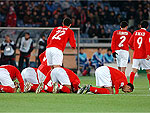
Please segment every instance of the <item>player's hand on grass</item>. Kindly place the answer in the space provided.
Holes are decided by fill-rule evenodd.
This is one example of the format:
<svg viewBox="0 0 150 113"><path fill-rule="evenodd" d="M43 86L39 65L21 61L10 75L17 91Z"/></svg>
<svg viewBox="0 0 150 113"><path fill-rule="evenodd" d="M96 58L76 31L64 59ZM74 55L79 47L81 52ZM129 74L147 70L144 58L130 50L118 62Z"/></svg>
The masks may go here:
<svg viewBox="0 0 150 113"><path fill-rule="evenodd" d="M111 54L114 56L112 57L116 58L116 54L117 55L119 54L115 52Z"/></svg>

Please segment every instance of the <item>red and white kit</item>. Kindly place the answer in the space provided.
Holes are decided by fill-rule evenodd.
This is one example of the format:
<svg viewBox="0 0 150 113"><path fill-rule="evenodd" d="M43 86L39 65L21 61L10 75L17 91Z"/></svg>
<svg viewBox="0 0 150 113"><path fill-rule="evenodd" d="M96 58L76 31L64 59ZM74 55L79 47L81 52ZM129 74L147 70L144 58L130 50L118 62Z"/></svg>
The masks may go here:
<svg viewBox="0 0 150 113"><path fill-rule="evenodd" d="M66 46L66 43L69 41L70 44L73 49L77 48L76 47L76 41L74 36L74 32L66 26L62 26L54 28L49 37L48 36L47 45L46 54L47 62L49 66L56 65L61 65L62 67L63 56L63 52Z"/></svg>
<svg viewBox="0 0 150 113"><path fill-rule="evenodd" d="M44 81L45 79L47 74L51 69L51 67L47 65L46 52L45 50L43 53L41 53L39 57L41 64L38 68L37 72L38 74L39 83L45 82Z"/></svg>
<svg viewBox="0 0 150 113"><path fill-rule="evenodd" d="M129 46L132 47L130 48L134 50L133 57L133 63L132 68L140 69L140 67L143 69L150 69L150 60L146 60L148 54L149 56L150 54L150 33L145 30L147 29L142 28L139 30L135 31L131 37L131 39L129 41Z"/></svg>
<svg viewBox="0 0 150 113"><path fill-rule="evenodd" d="M46 78L44 82L44 84L46 84L50 81L48 80L52 80L54 82L60 83L60 85L70 85L72 86L72 89L73 87L76 92L78 89L79 83L80 85L80 80L76 74L72 71L66 68L57 67L59 68L55 68L47 74ZM64 88L60 89L64 92L71 93L67 91L69 90L65 90L68 88L65 88L65 86L62 87Z"/></svg>
<svg viewBox="0 0 150 113"><path fill-rule="evenodd" d="M21 92L24 92L24 82L21 75L19 70L15 67L10 65L3 65L5 66L0 66L0 72L1 74L0 79L0 83L3 85L0 85L1 87L0 88L3 88L3 86L9 86L9 89L14 88L15 88L15 86L13 80L15 80L17 78L19 82L20 86Z"/></svg>
<svg viewBox="0 0 150 113"><path fill-rule="evenodd" d="M112 52L112 53L116 52L118 54L117 57L117 63L118 67L127 67L128 57L129 59L129 54L128 49L129 51L128 42L131 36L131 33L129 31L125 30L116 30L118 31L114 31L112 38L111 46Z"/></svg>
<svg viewBox="0 0 150 113"><path fill-rule="evenodd" d="M98 68L97 68L95 72L96 80L96 86L105 87L115 87L115 94L118 94L119 92L119 88L120 88L128 84L127 79L125 75L125 74L118 70L114 68L107 66L103 66Z"/></svg>

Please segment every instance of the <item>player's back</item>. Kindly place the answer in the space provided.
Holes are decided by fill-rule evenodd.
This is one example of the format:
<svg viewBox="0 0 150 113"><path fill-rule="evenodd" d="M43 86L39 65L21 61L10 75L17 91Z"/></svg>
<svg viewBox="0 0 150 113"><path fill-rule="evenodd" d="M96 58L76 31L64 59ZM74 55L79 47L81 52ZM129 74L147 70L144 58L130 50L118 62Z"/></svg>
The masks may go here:
<svg viewBox="0 0 150 113"><path fill-rule="evenodd" d="M145 30L147 29L143 29L142 27L142 29L135 31L132 36L130 42L129 40L129 45L134 49L133 58L136 59L145 59L147 57L146 52L146 42L150 35L150 33Z"/></svg>
<svg viewBox="0 0 150 113"><path fill-rule="evenodd" d="M128 43L129 40L131 36L131 33L130 32L126 30L120 30L122 29L114 31L112 38L112 41L111 46L112 52L115 52L115 50L121 50L119 49L126 50L128 51L129 50Z"/></svg>
<svg viewBox="0 0 150 113"><path fill-rule="evenodd" d="M4 68L9 72L10 76L12 79L16 77L17 73L20 73L18 69L14 66L10 65L2 65L4 66L0 66L0 68Z"/></svg>
<svg viewBox="0 0 150 113"><path fill-rule="evenodd" d="M75 48L76 46L76 42L74 36L74 32L66 26L61 26L59 27L55 27L48 38L47 43L47 48L51 47L55 47L63 51L64 51L64 50L66 46L66 42L67 44L68 40L72 48Z"/></svg>
<svg viewBox="0 0 150 113"><path fill-rule="evenodd" d="M71 83L75 81L79 81L80 84L80 80L76 74L72 71L66 68L63 68L66 72L69 78Z"/></svg>
<svg viewBox="0 0 150 113"><path fill-rule="evenodd" d="M125 74L118 70L114 68L108 66L108 67L110 71L112 81L113 85L114 85L116 81L124 82L124 85L128 83L127 80L126 76L125 75Z"/></svg>

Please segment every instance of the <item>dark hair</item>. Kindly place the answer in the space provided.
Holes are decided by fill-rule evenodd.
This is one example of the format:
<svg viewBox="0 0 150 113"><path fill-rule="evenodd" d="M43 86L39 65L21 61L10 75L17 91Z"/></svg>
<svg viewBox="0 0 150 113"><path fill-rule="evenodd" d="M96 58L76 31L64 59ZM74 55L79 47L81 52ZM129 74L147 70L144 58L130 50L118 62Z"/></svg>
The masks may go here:
<svg viewBox="0 0 150 113"><path fill-rule="evenodd" d="M101 47L98 47L97 50L102 49Z"/></svg>
<svg viewBox="0 0 150 113"><path fill-rule="evenodd" d="M145 20L144 20L140 23L142 29L143 28L147 28L148 26L148 22Z"/></svg>
<svg viewBox="0 0 150 113"><path fill-rule="evenodd" d="M80 50L85 48L81 47L80 46Z"/></svg>
<svg viewBox="0 0 150 113"><path fill-rule="evenodd" d="M108 51L112 51L109 47L107 50Z"/></svg>
<svg viewBox="0 0 150 113"><path fill-rule="evenodd" d="M65 26L69 26L71 23L72 25L72 23L71 19L67 17L67 19L66 17L63 21L63 23Z"/></svg>
<svg viewBox="0 0 150 113"><path fill-rule="evenodd" d="M28 32L24 33L30 35L30 33Z"/></svg>
<svg viewBox="0 0 150 113"><path fill-rule="evenodd" d="M129 83L127 85L131 87L131 91L133 91L134 87L133 84Z"/></svg>
<svg viewBox="0 0 150 113"><path fill-rule="evenodd" d="M126 21L122 21L120 24L121 28L124 28L129 25L128 24Z"/></svg>

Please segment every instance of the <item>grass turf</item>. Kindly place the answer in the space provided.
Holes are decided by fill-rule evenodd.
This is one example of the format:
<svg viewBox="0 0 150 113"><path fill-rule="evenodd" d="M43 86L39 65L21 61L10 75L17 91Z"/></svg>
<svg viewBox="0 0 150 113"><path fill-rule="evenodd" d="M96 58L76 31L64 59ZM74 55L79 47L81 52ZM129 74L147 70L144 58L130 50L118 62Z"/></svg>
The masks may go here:
<svg viewBox="0 0 150 113"><path fill-rule="evenodd" d="M149 103L150 105L150 93L148 90L148 81L146 77L147 76L141 76L143 77L135 78L135 89L133 93L124 94L121 90L120 93L122 94L114 95L95 95L97 94L91 95L87 95L67 94L58 94L42 93L38 94L32 93L24 93L22 94L18 93L14 94L2 93L0 95L0 112L62 112L91 112L150 112ZM80 77L82 85L83 84L94 84L95 86L95 77L87 76L89 77Z"/></svg>

